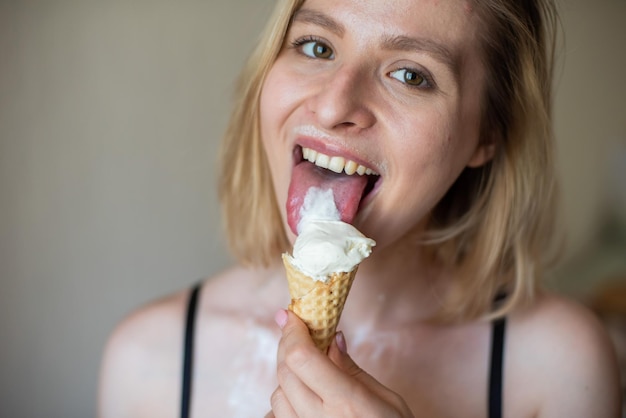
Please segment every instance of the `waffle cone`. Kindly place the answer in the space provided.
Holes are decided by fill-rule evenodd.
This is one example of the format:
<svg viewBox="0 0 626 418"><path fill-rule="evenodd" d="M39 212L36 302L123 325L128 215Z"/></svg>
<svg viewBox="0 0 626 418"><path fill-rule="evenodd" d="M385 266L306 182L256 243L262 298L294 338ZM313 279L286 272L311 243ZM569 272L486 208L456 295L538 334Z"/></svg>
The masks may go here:
<svg viewBox="0 0 626 418"><path fill-rule="evenodd" d="M283 254L283 262L285 267L291 299L288 309L293 312L305 322L309 329L310 335L318 348L325 354L335 334L337 325L344 307L345 302L355 276L358 266L349 272L333 273L327 283L316 280L306 275L291 263L291 257L287 254Z"/></svg>

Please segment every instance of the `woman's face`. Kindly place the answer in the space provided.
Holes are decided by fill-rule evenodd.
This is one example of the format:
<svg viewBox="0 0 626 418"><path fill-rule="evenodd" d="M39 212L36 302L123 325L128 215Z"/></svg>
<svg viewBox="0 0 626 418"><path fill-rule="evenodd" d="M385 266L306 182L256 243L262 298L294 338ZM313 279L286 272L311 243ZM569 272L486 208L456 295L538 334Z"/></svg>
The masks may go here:
<svg viewBox="0 0 626 418"><path fill-rule="evenodd" d="M444 194L465 167L479 165L489 158L488 151L479 144L479 127L485 71L481 62L477 30L481 25L469 2L458 0L307 0L294 17L281 52L265 80L261 97L261 134L272 175L277 198L285 220L293 231L297 222L299 206L308 187L332 188L343 218L377 241L379 247L388 245L421 225L424 218ZM358 174L365 169L374 174Z"/></svg>

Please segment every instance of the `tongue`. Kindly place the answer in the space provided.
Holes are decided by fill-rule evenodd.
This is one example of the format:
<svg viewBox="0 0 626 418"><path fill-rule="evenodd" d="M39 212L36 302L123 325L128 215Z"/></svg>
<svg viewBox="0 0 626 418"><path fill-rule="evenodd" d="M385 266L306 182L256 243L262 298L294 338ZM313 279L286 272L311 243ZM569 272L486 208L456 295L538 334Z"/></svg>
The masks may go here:
<svg viewBox="0 0 626 418"><path fill-rule="evenodd" d="M323 169L305 161L294 167L288 192L287 207L288 224L293 232L297 235L297 226L300 220L300 210L307 192L312 186L325 190L332 188L336 206L343 222L352 223L358 209L360 201L367 183L367 176L338 174L329 170Z"/></svg>

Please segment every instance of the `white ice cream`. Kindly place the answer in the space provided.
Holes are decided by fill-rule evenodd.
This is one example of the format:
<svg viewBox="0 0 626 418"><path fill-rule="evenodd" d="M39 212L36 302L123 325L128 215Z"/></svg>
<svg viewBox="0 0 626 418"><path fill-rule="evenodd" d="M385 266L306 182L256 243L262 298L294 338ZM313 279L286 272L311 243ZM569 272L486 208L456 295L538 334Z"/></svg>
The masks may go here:
<svg viewBox="0 0 626 418"><path fill-rule="evenodd" d="M294 244L292 263L306 275L320 281L327 281L334 272L350 272L370 254L375 241L366 237L350 224L340 221L340 216L335 204L332 190L323 190L316 188L311 188L307 192L301 211L301 217L298 227L299 234Z"/></svg>

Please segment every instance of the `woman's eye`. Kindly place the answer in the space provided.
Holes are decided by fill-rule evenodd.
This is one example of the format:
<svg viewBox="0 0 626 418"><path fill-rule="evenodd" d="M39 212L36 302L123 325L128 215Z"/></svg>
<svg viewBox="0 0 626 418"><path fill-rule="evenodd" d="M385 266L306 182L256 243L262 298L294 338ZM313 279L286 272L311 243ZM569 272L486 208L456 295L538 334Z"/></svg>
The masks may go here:
<svg viewBox="0 0 626 418"><path fill-rule="evenodd" d="M310 41L306 41L300 44L302 53L307 56L313 58L331 59L335 57L332 49L322 42L312 40Z"/></svg>
<svg viewBox="0 0 626 418"><path fill-rule="evenodd" d="M429 82L425 76L419 72L412 70L403 68L393 71L389 73L391 77L400 81L410 86L415 87L429 87Z"/></svg>

